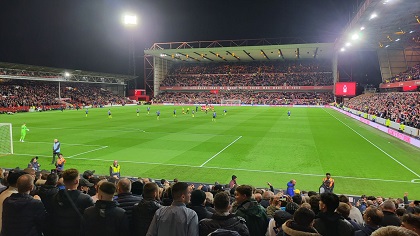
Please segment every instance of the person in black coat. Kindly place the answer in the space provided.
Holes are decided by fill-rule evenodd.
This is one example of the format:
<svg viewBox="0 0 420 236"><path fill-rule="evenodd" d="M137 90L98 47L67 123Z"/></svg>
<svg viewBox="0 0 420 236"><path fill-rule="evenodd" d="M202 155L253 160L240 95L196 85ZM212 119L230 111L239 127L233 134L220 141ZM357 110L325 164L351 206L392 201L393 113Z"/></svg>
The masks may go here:
<svg viewBox="0 0 420 236"><path fill-rule="evenodd" d="M326 236L354 236L354 230L353 226L340 215L334 211L339 205L339 199L337 195L333 193L324 193L320 195L320 201L319 203L320 211L317 215L317 217L314 222L314 227L321 235Z"/></svg>
<svg viewBox="0 0 420 236"><path fill-rule="evenodd" d="M120 180L119 181L117 185L117 191L118 195L116 200L120 207L125 210L129 220L130 222L132 215L132 211L135 204L139 203L142 198L139 196L133 195L131 192L131 182L128 178L124 178Z"/></svg>
<svg viewBox="0 0 420 236"><path fill-rule="evenodd" d="M212 218L210 217L214 214L207 210L207 209L205 206L206 196L205 192L201 190L198 189L193 191L192 190L190 203L187 207L193 210L197 213L199 221L206 218Z"/></svg>
<svg viewBox="0 0 420 236"><path fill-rule="evenodd" d="M385 200L381 206L384 216L382 220L380 225L383 226L387 226L391 225L396 226L401 226L401 221L399 217L395 214L396 208L395 204L394 202L390 200Z"/></svg>
<svg viewBox="0 0 420 236"><path fill-rule="evenodd" d="M3 218L1 236L15 236L19 235L32 236L41 236L45 226L46 212L42 202L38 199L34 199L29 193L34 188L34 180L32 176L28 174L20 176L17 182L18 193L13 193L10 197L6 198L3 204Z"/></svg>
<svg viewBox="0 0 420 236"><path fill-rule="evenodd" d="M132 234L139 236L145 236L156 211L161 207L162 207L158 201L159 191L157 184L151 182L144 185L143 194L143 199L137 204L133 207L131 224Z"/></svg>
<svg viewBox="0 0 420 236"><path fill-rule="evenodd" d="M382 220L384 215L381 210L376 207L372 206L371 206L366 209L364 216L363 214L363 216L365 223L365 225L361 227L361 229L355 232L354 236L368 236L372 234L375 231L380 228L380 224Z"/></svg>
<svg viewBox="0 0 420 236"><path fill-rule="evenodd" d="M234 231L238 232L242 236L249 236L250 234L248 228L244 219L243 218L230 213L229 212L230 208L231 210L230 198L229 194L225 192L218 192L214 198L214 204L216 213L212 215L210 219L204 219L199 222L199 236L206 236L218 229L222 229Z"/></svg>
<svg viewBox="0 0 420 236"><path fill-rule="evenodd" d="M114 193L115 195L116 187L114 183L109 182L105 182L100 185L98 193L98 201L96 201L95 206L87 208L84 212L82 226L82 235L90 236L95 235L102 235L125 236L130 235L128 218L125 210L117 206L116 202L113 201Z"/></svg>

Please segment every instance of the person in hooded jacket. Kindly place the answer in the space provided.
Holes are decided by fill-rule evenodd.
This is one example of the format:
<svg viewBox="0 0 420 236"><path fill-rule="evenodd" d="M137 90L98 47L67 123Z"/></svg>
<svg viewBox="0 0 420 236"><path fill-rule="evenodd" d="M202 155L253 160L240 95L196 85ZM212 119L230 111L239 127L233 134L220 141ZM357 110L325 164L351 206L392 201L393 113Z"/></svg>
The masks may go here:
<svg viewBox="0 0 420 236"><path fill-rule="evenodd" d="M231 209L230 198L229 194L225 192L220 192L215 195L213 203L216 211L215 213L208 219L204 219L199 222L199 234L200 236L206 236L209 235L212 232L215 234L212 234L212 235L222 235L222 233L220 231L219 234L213 232L222 229L236 232L242 236L248 236L249 235L249 231L245 221L242 217L236 216L228 211ZM226 233L226 231L224 233Z"/></svg>
<svg viewBox="0 0 420 236"><path fill-rule="evenodd" d="M265 208L262 207L256 200L252 199L252 192L253 188L248 185L241 185L236 188L235 193L235 199L237 206L236 210L235 215L244 218L245 220L251 236L258 236L265 235L268 227L269 220L266 214Z"/></svg>
<svg viewBox="0 0 420 236"><path fill-rule="evenodd" d="M314 218L315 218L315 214L312 210L305 207L301 207L294 213L293 218L293 219L286 221L282 226L283 234L277 234L280 236L321 236L313 226Z"/></svg>
<svg viewBox="0 0 420 236"><path fill-rule="evenodd" d="M98 201L96 201L95 205L88 208L84 211L82 227L82 235L90 236L97 235L102 235L125 236L130 235L129 226L129 222L128 217L125 210L119 207L117 207L117 203L113 201L114 193L115 195L116 188L115 184L110 182L105 182L100 185L98 193Z"/></svg>

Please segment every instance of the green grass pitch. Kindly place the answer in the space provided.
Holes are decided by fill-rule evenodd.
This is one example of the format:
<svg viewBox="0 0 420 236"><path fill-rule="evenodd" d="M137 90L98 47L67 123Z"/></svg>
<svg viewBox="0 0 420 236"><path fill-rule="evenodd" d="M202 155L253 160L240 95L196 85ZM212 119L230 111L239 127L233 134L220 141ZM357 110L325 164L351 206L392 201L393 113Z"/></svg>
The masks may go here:
<svg viewBox="0 0 420 236"><path fill-rule="evenodd" d="M291 179L297 179L296 189L317 191L326 172L330 172L336 182L335 192L356 195L364 194L388 197L402 197L405 192L409 192L410 199L420 199L420 177L420 150L397 139L367 126L328 108L233 107L227 107L228 113L224 116L222 107L216 107L217 121L212 123L212 113L206 114L200 110L193 119L191 114L182 114L182 106L151 106L151 113L147 115L146 106L111 107L113 119L108 119L107 108L89 109L89 116L85 117L85 110L72 110L35 113L23 113L12 115L1 115L0 123L13 123L14 155L4 155L0 157L0 166L11 168L18 166L24 168L33 156L38 155L41 168L49 170L54 167L51 163L53 138L58 138L61 143L61 150L67 160L65 168L76 168L80 171L95 170L97 174L108 174L109 167L114 159L118 160L122 167L122 174L127 176L175 179L183 181L215 183L213 182L228 183L232 174L238 175L238 184L250 184L257 187L267 187L266 182L271 182L275 188L285 189L287 182ZM19 142L20 127L25 121L29 130L24 143ZM160 120L157 120L155 111L161 110ZM140 108L140 116L136 117L136 108ZM177 117L173 117L173 109L177 109ZM287 117L287 110L291 111L291 118ZM396 158L400 164L390 157ZM190 110L196 108L190 105Z"/></svg>

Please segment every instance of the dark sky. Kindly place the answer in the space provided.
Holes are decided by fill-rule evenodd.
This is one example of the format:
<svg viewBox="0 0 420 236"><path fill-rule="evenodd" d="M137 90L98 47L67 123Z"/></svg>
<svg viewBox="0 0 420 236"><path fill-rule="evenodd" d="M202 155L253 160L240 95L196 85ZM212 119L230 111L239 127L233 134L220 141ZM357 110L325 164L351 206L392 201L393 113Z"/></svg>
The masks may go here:
<svg viewBox="0 0 420 236"><path fill-rule="evenodd" d="M137 1L115 0L2 0L0 4L0 61L103 72L127 74L128 70L128 49L130 34L134 34L138 58L136 63L140 71L143 64L143 50L157 42L258 38L289 37L319 37L324 41L333 42L343 30L358 0L198 0L149 0ZM139 25L134 29L128 29L123 26L121 19L124 12L133 12L139 16Z"/></svg>

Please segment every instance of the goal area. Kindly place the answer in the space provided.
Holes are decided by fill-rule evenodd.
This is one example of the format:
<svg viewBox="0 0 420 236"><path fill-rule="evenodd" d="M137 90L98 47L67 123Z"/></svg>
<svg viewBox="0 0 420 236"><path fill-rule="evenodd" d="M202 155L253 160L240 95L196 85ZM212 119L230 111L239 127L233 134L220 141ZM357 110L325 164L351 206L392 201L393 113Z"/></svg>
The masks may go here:
<svg viewBox="0 0 420 236"><path fill-rule="evenodd" d="M0 123L0 154L13 154L13 148L12 129L12 124L10 123Z"/></svg>
<svg viewBox="0 0 420 236"><path fill-rule="evenodd" d="M232 100L225 99L227 100L223 99L221 101L221 106L241 106L241 100L233 100L231 99Z"/></svg>

